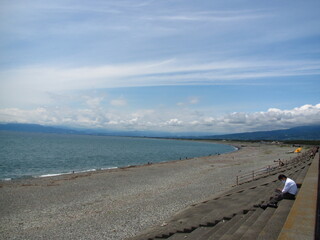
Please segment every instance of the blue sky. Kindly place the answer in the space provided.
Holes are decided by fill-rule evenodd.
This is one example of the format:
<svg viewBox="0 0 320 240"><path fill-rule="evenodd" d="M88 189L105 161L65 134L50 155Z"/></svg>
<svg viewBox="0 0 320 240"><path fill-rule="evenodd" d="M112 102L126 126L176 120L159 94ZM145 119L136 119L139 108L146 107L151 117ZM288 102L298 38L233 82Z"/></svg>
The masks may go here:
<svg viewBox="0 0 320 240"><path fill-rule="evenodd" d="M320 14L320 2L316 0L304 1L230 1L206 0L202 1L174 0L61 1L31 1L0 0L0 122L17 122L92 128L124 130L155 130L159 131L221 133L278 129L310 124L320 124Z"/></svg>

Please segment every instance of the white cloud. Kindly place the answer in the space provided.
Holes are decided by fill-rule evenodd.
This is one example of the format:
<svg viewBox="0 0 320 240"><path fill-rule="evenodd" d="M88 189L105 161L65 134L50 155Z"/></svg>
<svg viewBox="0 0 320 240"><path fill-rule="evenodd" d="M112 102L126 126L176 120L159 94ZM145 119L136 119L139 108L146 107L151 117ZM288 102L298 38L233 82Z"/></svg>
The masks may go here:
<svg viewBox="0 0 320 240"><path fill-rule="evenodd" d="M175 118L173 119L171 119L165 122L164 125L174 126L178 126L182 124L183 122Z"/></svg>
<svg viewBox="0 0 320 240"><path fill-rule="evenodd" d="M199 98L197 97L190 97L189 100L190 105L191 104L195 104L199 103Z"/></svg>
<svg viewBox="0 0 320 240"><path fill-rule="evenodd" d="M181 107L186 105L185 104L184 102L179 102L177 103L176 104L176 105Z"/></svg>
<svg viewBox="0 0 320 240"><path fill-rule="evenodd" d="M287 128L301 125L314 124L320 124L320 104L315 105L306 105L289 110L283 110L271 108L266 112L244 113L234 113L226 116L222 119L233 128L239 126L239 131L258 130L283 128Z"/></svg>
<svg viewBox="0 0 320 240"><path fill-rule="evenodd" d="M112 110L92 108L76 109L58 108L54 109L44 108L37 108L30 110L24 110L16 108L12 108L0 109L0 122L36 123L48 125L60 125L75 126L91 128L100 128L126 130L148 130L171 131L186 131L223 132L238 132L279 129L293 127L303 125L320 124L320 104L316 105L305 105L288 110L283 110L274 108L270 108L268 111L262 112L247 113L237 112L217 117L207 115L201 112L184 109L177 111L165 111L149 109L137 111L129 112L119 110Z"/></svg>
<svg viewBox="0 0 320 240"><path fill-rule="evenodd" d="M84 96L85 100L87 105L91 108L99 107L101 103L104 99L103 97L94 97Z"/></svg>
<svg viewBox="0 0 320 240"><path fill-rule="evenodd" d="M125 100L122 96L121 98L111 100L110 103L111 105L119 107L122 107L127 105L127 103L126 98Z"/></svg>

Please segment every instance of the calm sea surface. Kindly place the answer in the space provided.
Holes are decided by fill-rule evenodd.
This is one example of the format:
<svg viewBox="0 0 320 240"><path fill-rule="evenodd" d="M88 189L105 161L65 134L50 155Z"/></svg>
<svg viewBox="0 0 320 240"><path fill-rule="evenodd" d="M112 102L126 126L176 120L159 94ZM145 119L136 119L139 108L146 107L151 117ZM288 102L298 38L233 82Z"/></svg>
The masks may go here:
<svg viewBox="0 0 320 240"><path fill-rule="evenodd" d="M57 134L29 133L0 131L0 180L7 180L19 178L26 178L68 173L73 172L91 171L95 170L122 167L132 165L141 165L150 162L154 163L189 158L219 154L229 152L236 150L234 147L226 145L200 142L141 138L98 136Z"/></svg>

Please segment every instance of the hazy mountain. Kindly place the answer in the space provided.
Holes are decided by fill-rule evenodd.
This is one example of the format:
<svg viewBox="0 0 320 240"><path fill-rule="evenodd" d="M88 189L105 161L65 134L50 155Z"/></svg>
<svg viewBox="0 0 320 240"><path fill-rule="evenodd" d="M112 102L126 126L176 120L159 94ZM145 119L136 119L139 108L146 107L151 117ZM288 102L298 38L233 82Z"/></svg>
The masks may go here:
<svg viewBox="0 0 320 240"><path fill-rule="evenodd" d="M165 132L155 131L119 131L115 130L95 129L73 129L65 127L55 126L56 127L49 126L45 126L37 124L30 124L10 123L5 124L0 124L0 131L9 131L32 132L50 133L65 134L81 134L90 135L113 136L121 136L144 137L167 137L172 138L189 136L193 136L195 135L200 136L207 135L204 133L196 133L192 132L176 133Z"/></svg>
<svg viewBox="0 0 320 240"><path fill-rule="evenodd" d="M64 127L58 127L46 126L35 124L27 124L9 123L7 124L0 124L0 130L10 131L33 132L49 133L68 134L85 134L92 135L115 136L126 136L149 137L158 137L181 138L190 138L213 139L238 140L320 140L320 125L314 126L305 126L292 128L283 130L265 131L252 132L231 134L219 135L205 135L198 133L172 133L152 131L120 131L93 129L72 129Z"/></svg>
<svg viewBox="0 0 320 240"><path fill-rule="evenodd" d="M283 130L263 131L252 132L242 133L230 134L222 135L206 136L206 138L213 139L237 140L320 140L320 125L315 125L317 126L306 126L296 127L288 129Z"/></svg>
<svg viewBox="0 0 320 240"><path fill-rule="evenodd" d="M27 124L13 123L10 123L6 124L0 124L0 130L11 131L31 132L51 133L68 134L79 134L82 132L74 130L65 128L61 128L57 127L46 126L35 124Z"/></svg>

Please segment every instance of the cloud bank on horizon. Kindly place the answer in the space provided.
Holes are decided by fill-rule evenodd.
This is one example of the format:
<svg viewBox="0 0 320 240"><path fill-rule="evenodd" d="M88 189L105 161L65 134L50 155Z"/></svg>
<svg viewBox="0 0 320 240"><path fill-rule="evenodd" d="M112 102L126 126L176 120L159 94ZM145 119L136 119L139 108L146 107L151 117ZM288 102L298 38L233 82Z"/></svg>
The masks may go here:
<svg viewBox="0 0 320 240"><path fill-rule="evenodd" d="M5 0L0 2L0 122L17 122L121 130L140 130L213 132L222 133L277 129L312 124L320 124L320 30L319 1L313 0L305 2L294 0L259 2L250 0L232 1L214 1L168 0L164 1L146 0L129 1L125 0L109 1L29 1Z"/></svg>
<svg viewBox="0 0 320 240"><path fill-rule="evenodd" d="M61 112L61 109L54 109L40 108L29 110L24 110L13 108L0 110L0 115L5 122L36 123L46 125L54 125L75 126L88 128L92 128L124 130L135 130L146 131L151 130L181 132L188 132L188 131L212 133L214 128L215 133L224 132L240 132L262 130L268 130L288 128L303 125L310 125L319 124L320 112L320 104L314 105L306 105L289 110L282 110L274 108L269 109L265 112L256 112L252 113L236 112L218 117L209 117L195 111L191 112L187 110L178 113L174 112L166 112L165 118L162 116L164 112L155 110L147 110L126 114L120 111L115 111L105 112L102 108L90 109L79 109L73 110L69 109Z"/></svg>

